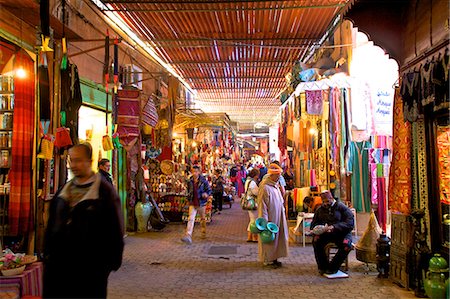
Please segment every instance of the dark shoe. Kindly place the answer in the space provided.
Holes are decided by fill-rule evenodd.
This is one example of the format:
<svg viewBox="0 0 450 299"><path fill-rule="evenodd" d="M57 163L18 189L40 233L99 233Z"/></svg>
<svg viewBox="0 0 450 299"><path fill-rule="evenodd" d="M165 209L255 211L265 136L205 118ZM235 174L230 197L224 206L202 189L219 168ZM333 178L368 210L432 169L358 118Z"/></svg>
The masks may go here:
<svg viewBox="0 0 450 299"><path fill-rule="evenodd" d="M325 274L326 274L333 275L331 274L336 274L338 270L329 270L331 269L327 270L326 269Z"/></svg>
<svg viewBox="0 0 450 299"><path fill-rule="evenodd" d="M279 266L277 267L282 267L282 263L276 260L272 262L274 263L272 264Z"/></svg>
<svg viewBox="0 0 450 299"><path fill-rule="evenodd" d="M254 241L252 239L248 239L246 242L250 243Z"/></svg>
<svg viewBox="0 0 450 299"><path fill-rule="evenodd" d="M326 270L323 270L319 269L319 273L322 277L325 273L326 275Z"/></svg>

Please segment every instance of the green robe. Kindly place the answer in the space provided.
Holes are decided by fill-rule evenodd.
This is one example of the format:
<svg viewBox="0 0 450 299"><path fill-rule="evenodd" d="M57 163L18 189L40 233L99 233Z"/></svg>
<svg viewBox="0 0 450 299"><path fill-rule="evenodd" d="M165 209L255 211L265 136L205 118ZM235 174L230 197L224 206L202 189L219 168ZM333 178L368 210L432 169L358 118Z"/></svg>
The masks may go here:
<svg viewBox="0 0 450 299"><path fill-rule="evenodd" d="M347 167L348 173L352 175L351 180L351 198L353 206L357 212L370 212L371 208L370 199L369 172L369 153L368 149L371 148L371 143L367 141L362 142L351 142L349 148L349 157Z"/></svg>

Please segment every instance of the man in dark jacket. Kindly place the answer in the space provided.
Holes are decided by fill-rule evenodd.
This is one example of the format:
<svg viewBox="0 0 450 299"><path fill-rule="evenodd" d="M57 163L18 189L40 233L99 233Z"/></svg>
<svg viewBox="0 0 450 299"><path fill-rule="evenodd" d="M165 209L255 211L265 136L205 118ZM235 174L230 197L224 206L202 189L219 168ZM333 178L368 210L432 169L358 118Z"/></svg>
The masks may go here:
<svg viewBox="0 0 450 299"><path fill-rule="evenodd" d="M189 217L187 225L186 232L185 236L181 239L184 243L188 244L192 244L192 237L196 216L199 212L201 219L201 234L202 238L206 238L206 205L211 194L211 189L209 184L205 177L201 175L201 170L199 166L195 165L192 169L192 177L188 183L189 211Z"/></svg>
<svg viewBox="0 0 450 299"><path fill-rule="evenodd" d="M212 187L214 202L214 211L219 213L218 214L222 211L223 201L224 184L224 180L221 174L222 171L220 169L216 169L214 177L212 179Z"/></svg>
<svg viewBox="0 0 450 299"><path fill-rule="evenodd" d="M109 183L113 184L111 174L109 173L110 167L110 161L107 159L103 158L98 162L98 166L99 172Z"/></svg>
<svg viewBox="0 0 450 299"><path fill-rule="evenodd" d="M321 193L322 202L322 206L318 208L311 223L311 228L314 234L313 243L315 257L320 274L333 274L337 272L348 255L352 248L352 238L351 233L354 226L354 219L353 214L349 208L342 203L335 200L330 191L326 190ZM338 251L330 263L325 252L325 246L330 243L334 243L338 246Z"/></svg>
<svg viewBox="0 0 450 299"><path fill-rule="evenodd" d="M75 178L67 183L62 188L53 198L50 205L48 225L46 230L44 254L44 298L106 298L108 277L111 271L117 271L121 265L124 245L123 238L123 219L119 197L113 186L99 174L92 171L92 149L89 144L79 144L69 149L70 168Z"/></svg>

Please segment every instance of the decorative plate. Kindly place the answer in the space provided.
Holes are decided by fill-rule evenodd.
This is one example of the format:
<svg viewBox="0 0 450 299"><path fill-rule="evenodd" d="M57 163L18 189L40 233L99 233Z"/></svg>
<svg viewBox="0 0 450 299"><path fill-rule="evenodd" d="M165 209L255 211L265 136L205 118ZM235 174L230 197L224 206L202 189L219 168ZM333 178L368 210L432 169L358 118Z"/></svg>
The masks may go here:
<svg viewBox="0 0 450 299"><path fill-rule="evenodd" d="M163 174L168 175L172 175L172 174L174 170L174 165L173 161L169 160L163 160L160 165L161 171Z"/></svg>

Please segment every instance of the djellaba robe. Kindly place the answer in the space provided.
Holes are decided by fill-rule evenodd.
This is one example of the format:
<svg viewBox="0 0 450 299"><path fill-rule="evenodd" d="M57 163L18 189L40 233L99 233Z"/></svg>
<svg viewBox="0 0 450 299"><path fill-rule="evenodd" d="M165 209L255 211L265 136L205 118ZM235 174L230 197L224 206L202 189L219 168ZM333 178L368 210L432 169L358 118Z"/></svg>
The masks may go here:
<svg viewBox="0 0 450 299"><path fill-rule="evenodd" d="M270 178L266 178L261 184L257 200L258 204L258 216L276 224L279 228L279 232L277 233L273 242L264 245L259 237L259 260L262 262L271 262L279 258L288 256L288 228L283 198L277 182L273 182Z"/></svg>

